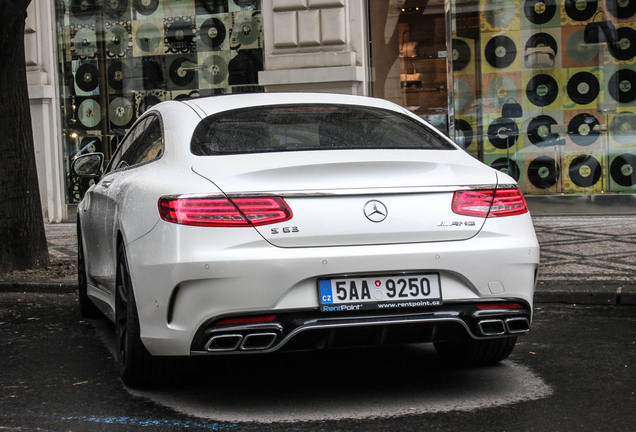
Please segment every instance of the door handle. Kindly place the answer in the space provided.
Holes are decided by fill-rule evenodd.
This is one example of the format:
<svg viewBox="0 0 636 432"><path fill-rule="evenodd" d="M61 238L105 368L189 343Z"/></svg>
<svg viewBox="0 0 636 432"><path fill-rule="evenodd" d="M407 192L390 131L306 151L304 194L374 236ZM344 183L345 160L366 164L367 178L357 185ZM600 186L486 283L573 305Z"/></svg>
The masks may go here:
<svg viewBox="0 0 636 432"><path fill-rule="evenodd" d="M100 182L100 184L103 188L107 188L111 186L112 182L113 181L104 181Z"/></svg>

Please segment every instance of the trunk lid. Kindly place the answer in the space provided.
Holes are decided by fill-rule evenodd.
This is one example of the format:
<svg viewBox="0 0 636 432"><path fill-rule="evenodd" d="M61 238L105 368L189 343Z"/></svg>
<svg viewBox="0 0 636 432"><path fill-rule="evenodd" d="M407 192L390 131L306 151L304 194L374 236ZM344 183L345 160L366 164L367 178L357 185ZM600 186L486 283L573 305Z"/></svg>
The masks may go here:
<svg viewBox="0 0 636 432"><path fill-rule="evenodd" d="M451 205L454 191L477 186L495 186L497 179L495 172L460 150L372 150L294 152L200 157L192 166L193 171L211 181L228 196L269 194L283 197L293 212L293 218L283 223L260 226L256 228L267 241L278 247L311 247L409 243L464 240L473 236L481 229L485 219L457 215L452 212Z"/></svg>

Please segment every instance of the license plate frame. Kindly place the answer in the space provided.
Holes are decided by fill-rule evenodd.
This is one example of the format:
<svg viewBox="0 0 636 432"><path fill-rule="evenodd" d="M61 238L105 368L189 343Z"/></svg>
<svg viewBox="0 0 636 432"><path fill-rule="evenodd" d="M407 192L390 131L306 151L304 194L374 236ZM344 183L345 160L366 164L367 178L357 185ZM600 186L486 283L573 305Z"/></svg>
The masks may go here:
<svg viewBox="0 0 636 432"><path fill-rule="evenodd" d="M417 272L400 274L361 276L339 276L319 278L317 281L320 311L325 312L344 312L361 310L398 309L421 307L440 306L443 301L440 274L436 272Z"/></svg>

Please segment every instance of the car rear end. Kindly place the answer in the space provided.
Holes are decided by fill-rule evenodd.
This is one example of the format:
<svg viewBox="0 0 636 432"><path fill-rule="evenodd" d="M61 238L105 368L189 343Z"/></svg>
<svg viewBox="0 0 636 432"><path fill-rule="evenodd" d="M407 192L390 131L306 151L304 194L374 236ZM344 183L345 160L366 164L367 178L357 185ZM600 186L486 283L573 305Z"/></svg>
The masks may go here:
<svg viewBox="0 0 636 432"><path fill-rule="evenodd" d="M138 298L142 341L153 355L256 353L394 343L437 342L512 337L529 331L532 314L532 301L540 250L523 196L511 178L482 165L424 124L393 106L368 109L365 98L346 98L335 103L320 100L310 107L299 102L303 96L293 96L286 102L207 115L212 109L203 103L196 108L205 114L192 139L192 171L211 186L208 193L194 192L177 183L173 193L162 195L156 204L161 219L147 235L127 247L136 264L132 275Z"/></svg>

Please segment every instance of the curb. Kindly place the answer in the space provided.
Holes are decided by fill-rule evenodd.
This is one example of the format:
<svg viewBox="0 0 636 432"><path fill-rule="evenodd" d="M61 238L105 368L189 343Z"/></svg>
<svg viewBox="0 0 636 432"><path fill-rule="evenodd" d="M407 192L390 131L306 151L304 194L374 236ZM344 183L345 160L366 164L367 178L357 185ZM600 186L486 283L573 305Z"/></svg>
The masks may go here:
<svg viewBox="0 0 636 432"><path fill-rule="evenodd" d="M636 305L636 286L623 284L608 284L604 285L576 284L570 282L566 284L553 284L555 285L542 284L535 290L534 299L534 303L561 303L591 305Z"/></svg>
<svg viewBox="0 0 636 432"><path fill-rule="evenodd" d="M41 282L27 281L2 281L0 284L0 293L53 293L58 294L75 293L78 289L77 283L61 282L55 282L45 281Z"/></svg>
<svg viewBox="0 0 636 432"><path fill-rule="evenodd" d="M636 305L636 285L617 284L597 285L569 283L557 283L553 285L546 283L541 283L535 292L534 297L534 303L551 303L593 305ZM52 293L59 294L76 293L79 288L76 282L56 282L44 281L40 282L28 281L0 281L0 293Z"/></svg>

